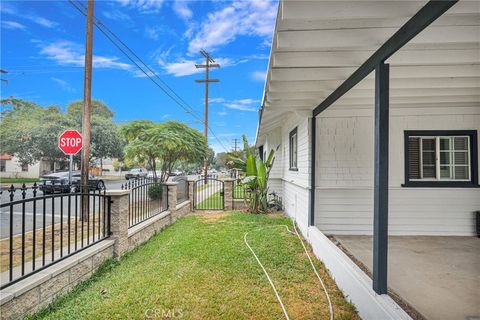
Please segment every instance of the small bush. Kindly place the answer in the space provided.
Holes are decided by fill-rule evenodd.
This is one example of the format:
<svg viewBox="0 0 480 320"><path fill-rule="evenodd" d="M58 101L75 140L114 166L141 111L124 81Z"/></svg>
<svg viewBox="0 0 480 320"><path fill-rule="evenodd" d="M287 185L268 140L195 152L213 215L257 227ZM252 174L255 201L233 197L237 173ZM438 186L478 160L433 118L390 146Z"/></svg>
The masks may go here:
<svg viewBox="0 0 480 320"><path fill-rule="evenodd" d="M163 196L163 185L161 184L153 184L148 190L148 196L153 200L158 200L156 199L162 200Z"/></svg>

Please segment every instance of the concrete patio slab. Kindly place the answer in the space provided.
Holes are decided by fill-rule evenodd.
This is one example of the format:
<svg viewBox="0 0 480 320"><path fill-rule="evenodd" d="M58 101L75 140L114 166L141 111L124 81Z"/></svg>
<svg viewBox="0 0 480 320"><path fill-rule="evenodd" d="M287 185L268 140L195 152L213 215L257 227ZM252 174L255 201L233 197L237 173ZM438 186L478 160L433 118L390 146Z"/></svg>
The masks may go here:
<svg viewBox="0 0 480 320"><path fill-rule="evenodd" d="M388 276L389 286L407 302L428 319L480 319L480 238L470 237L391 236L389 240L389 263ZM367 267L371 273L372 267L372 236L345 236L334 236L352 255Z"/></svg>

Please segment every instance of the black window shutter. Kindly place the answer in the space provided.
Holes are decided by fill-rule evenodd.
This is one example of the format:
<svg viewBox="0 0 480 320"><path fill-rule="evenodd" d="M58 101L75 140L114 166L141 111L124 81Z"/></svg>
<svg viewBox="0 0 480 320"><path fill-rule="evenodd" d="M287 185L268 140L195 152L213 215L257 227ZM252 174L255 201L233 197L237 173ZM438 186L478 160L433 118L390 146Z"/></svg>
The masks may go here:
<svg viewBox="0 0 480 320"><path fill-rule="evenodd" d="M409 179L420 179L420 138L409 138L408 151L409 158L408 156L409 164L409 172L410 174Z"/></svg>

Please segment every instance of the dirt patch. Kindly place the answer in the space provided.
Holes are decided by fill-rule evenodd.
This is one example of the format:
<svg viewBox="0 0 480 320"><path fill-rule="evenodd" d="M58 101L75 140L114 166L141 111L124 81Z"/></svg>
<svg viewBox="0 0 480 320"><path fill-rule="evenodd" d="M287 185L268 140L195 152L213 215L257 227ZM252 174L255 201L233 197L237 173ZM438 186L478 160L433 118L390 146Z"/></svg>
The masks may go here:
<svg viewBox="0 0 480 320"><path fill-rule="evenodd" d="M194 215L199 216L205 220L208 221L216 221L220 219L224 218L230 215L230 213L224 212L214 211L210 211L198 212L198 211L194 213Z"/></svg>

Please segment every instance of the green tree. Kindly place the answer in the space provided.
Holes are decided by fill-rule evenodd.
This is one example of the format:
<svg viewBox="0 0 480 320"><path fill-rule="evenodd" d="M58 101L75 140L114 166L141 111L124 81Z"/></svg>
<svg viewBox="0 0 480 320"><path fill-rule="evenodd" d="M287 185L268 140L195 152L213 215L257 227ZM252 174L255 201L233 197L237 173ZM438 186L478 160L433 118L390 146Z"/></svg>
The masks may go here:
<svg viewBox="0 0 480 320"><path fill-rule="evenodd" d="M218 169L224 168L227 167L228 155L226 152L219 152L221 153L217 153L215 157L215 168Z"/></svg>
<svg viewBox="0 0 480 320"><path fill-rule="evenodd" d="M51 106L44 108L34 103L16 98L9 98L0 101L3 106L11 106L2 111L2 116L0 128L1 147L2 151L6 153L15 154L23 164L32 164L40 159L51 160L60 160L65 159L65 155L57 147L58 136L67 128L73 124L62 114L59 108L55 106Z"/></svg>
<svg viewBox="0 0 480 320"><path fill-rule="evenodd" d="M14 154L25 164L31 164L42 159L54 161L66 160L65 156L58 148L58 137L66 129L76 129L81 132L81 114L83 107L80 102L75 102L69 105L66 113L62 113L59 107L55 106L43 107L35 103L11 97L0 101L2 106L6 106L2 113L0 132L2 152ZM94 100L94 110L92 118L91 159L97 159L122 157L124 142L119 136L117 127L112 118L113 112L104 104ZM80 153L74 159L78 162L80 158Z"/></svg>
<svg viewBox="0 0 480 320"><path fill-rule="evenodd" d="M92 118L97 116L102 118L113 119L114 113L109 107L99 100L93 99L92 102ZM82 114L84 106L83 100L77 100L70 103L69 104L66 111L67 115L75 119L76 121L81 123Z"/></svg>
<svg viewBox="0 0 480 320"><path fill-rule="evenodd" d="M167 180L173 168L181 161L195 163L205 158L208 151L208 146L205 137L198 131L180 122L172 121L156 124L146 121L134 121L122 127L121 131L128 143L125 149L126 157L131 159L133 158L138 160L147 162L154 172L155 179L158 165L162 171L160 179L162 182Z"/></svg>
<svg viewBox="0 0 480 320"><path fill-rule="evenodd" d="M215 152L212 148L208 148L207 155L207 159L209 166L209 167L213 167L215 164Z"/></svg>

